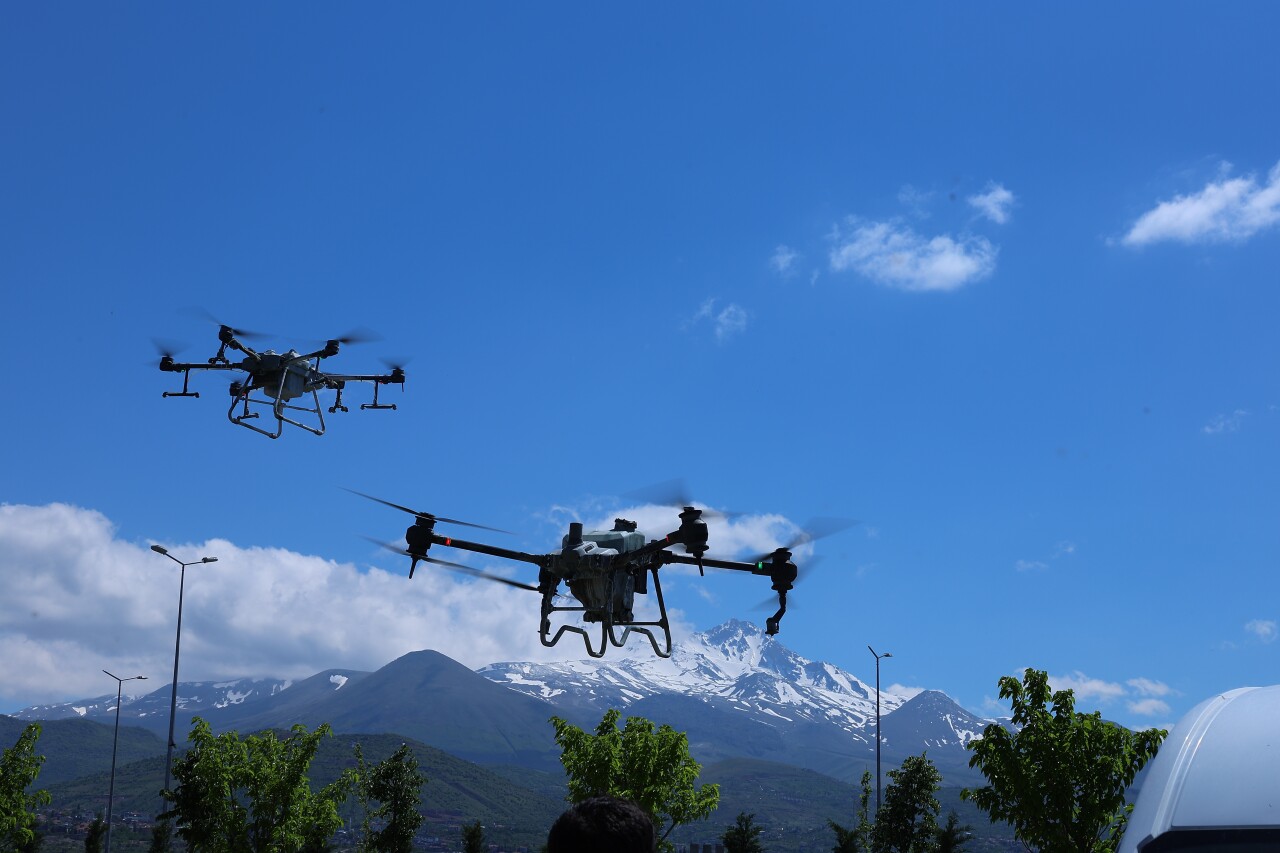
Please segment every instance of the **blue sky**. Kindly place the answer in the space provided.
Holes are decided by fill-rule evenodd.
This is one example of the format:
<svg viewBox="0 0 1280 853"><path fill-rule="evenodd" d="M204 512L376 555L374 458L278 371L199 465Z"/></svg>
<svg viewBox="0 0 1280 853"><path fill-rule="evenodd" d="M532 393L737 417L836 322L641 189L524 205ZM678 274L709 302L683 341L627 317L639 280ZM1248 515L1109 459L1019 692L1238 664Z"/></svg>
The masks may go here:
<svg viewBox="0 0 1280 853"><path fill-rule="evenodd" d="M1133 726L1166 725L1214 690L1276 681L1280 611L1280 390L1276 383L1280 189L1274 5L1093 4L1054 9L930 4L909 10L860 4L388 5L288 4L209 7L33 5L10 10L0 41L0 278L11 395L2 438L0 709L107 692L100 669L138 670L165 684L177 578L147 544L220 559L189 578L182 678L307 674L326 667L374 668L411 649L436 647L471 665L536 655L536 602L518 591L435 573L411 582L357 534L396 539L406 518L341 491L341 486L514 531L510 547L549 550L570 520L609 520L635 488L682 476L702 503L753 513L711 543L745 550L815 516L856 517L862 524L817 545L824 559L802 578L779 638L798 653L874 677L867 643L891 652L884 683L942 689L972 709L993 713L997 678L1033 665L1078 690L1082 705ZM201 399L161 399L178 384L154 368L153 336L185 342L193 361L213 355L216 329L192 305L236 326L271 331L277 349L369 326L384 340L343 349L334 369L381 370L380 357L411 358L399 411L336 414L320 439L294 430L273 442L227 423L224 376L194 377ZM671 575L667 593L685 633L737 616L764 623L762 578Z"/></svg>

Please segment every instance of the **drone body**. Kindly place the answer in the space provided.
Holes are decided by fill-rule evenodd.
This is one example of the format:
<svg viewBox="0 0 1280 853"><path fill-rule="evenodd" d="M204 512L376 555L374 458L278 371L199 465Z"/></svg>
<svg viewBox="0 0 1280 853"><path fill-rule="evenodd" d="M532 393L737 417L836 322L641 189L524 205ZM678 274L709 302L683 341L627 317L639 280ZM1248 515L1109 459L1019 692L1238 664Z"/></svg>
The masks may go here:
<svg viewBox="0 0 1280 853"><path fill-rule="evenodd" d="M337 374L321 370L321 360L337 355L341 344L355 340L352 336L328 340L323 348L310 353L300 353L292 349L280 354L272 350L255 351L236 338L247 334L220 324L219 335L220 345L217 353L206 362L185 363L175 361L172 354L163 352L159 365L160 371L183 373L183 389L177 392L165 391L163 397L200 397L199 392L189 391L190 371L195 370L244 371L246 378L233 380L228 388L232 400L227 415L231 422L274 439L280 436L286 422L316 435L323 435L325 428L322 407L318 395L321 390L336 390L335 402L327 409L330 413L349 411L342 401L342 394L347 382L368 382L374 384L373 402L361 404L360 409L396 409L396 404L379 404L379 386L387 384L399 384L403 390L406 376L402 367L394 365L387 374ZM249 422L261 416L254 408L267 408L276 421L274 430L265 429ZM228 348L245 354L243 359L234 363L225 355ZM307 416L310 423L296 419Z"/></svg>
<svg viewBox="0 0 1280 853"><path fill-rule="evenodd" d="M584 532L582 523L571 523L559 549L545 554L534 554L441 535L434 529L439 522L491 530L495 529L433 515L367 495L362 496L417 516L405 533L406 548L386 547L411 558L410 579L420 562L434 563L449 569L539 593L542 597L539 635L543 646L554 646L567 632L582 636L590 657L603 657L609 645L622 647L633 632L647 638L658 657L670 657L673 642L659 575L662 566L673 563L698 566L700 574L708 567L746 572L770 578L778 599L778 611L765 622L768 635L778 634L787 603L787 594L798 576L789 545L749 562L706 558L708 530L700 509L686 505L679 514L680 526L662 538L646 542L636 523L619 517L611 530ZM537 585L489 574L464 565L428 555L435 544L535 565L539 569ZM656 620L637 620L634 609L636 595L648 595L652 589L658 612ZM587 628L565 623L552 627L554 614L580 614ZM575 603L557 605L562 582ZM591 625L599 625L599 639L593 645ZM814 538L806 534L802 542Z"/></svg>

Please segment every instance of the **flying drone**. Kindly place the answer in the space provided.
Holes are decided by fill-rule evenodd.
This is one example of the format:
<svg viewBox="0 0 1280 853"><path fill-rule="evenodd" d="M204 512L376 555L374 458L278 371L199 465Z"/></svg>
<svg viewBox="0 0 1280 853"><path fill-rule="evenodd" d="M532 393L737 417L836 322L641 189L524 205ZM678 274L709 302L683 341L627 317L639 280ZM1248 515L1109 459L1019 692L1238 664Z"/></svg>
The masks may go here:
<svg viewBox="0 0 1280 853"><path fill-rule="evenodd" d="M231 404L227 412L229 421L274 439L279 437L286 422L316 435L324 434L325 425L318 391L336 390L336 397L327 412L350 411L343 403L343 390L348 382L368 382L373 384L373 402L360 404L360 410L395 410L397 405L379 403L379 388L387 384L399 384L403 390L406 376L402 366L388 365L390 372L386 374L338 374L321 370L321 361L336 355L342 345L370 339L367 335L352 334L327 340L323 347L313 352L300 353L293 349L280 354L272 350L255 351L239 339L262 336L219 323L219 347L215 355L204 362L176 362L172 350L161 343L160 371L183 374L183 390L163 392L163 397L199 397L201 393L188 390L191 370L244 371L248 376L234 379L229 386ZM274 431L252 424L264 408L275 421ZM245 356L234 362L226 356L229 349ZM299 420L290 413L301 413L296 417L313 416L310 424Z"/></svg>
<svg viewBox="0 0 1280 853"><path fill-rule="evenodd" d="M672 639L658 571L666 564L696 565L703 576L707 567L739 571L770 578L779 608L766 622L766 634L776 635L787 608L787 595L799 575L791 550L854 523L835 519L816 522L825 528L822 532L804 531L792 541L752 561L734 561L708 557L708 528L701 509L685 505L678 514L679 526L664 537L647 542L634 521L618 517L609 531L585 531L582 522L572 522L558 550L545 554L534 554L455 538L435 532L439 523L503 532L494 528L424 512L358 492L353 493L415 516L415 522L405 531L406 549L377 542L391 551L411 557L410 579L421 561L541 594L539 634L543 646L555 646L567 632L581 635L590 657L602 658L610 645L621 648L632 633L646 637L659 658L671 657ZM537 585L491 574L427 554L434 544L536 565L539 571ZM659 613L656 621L637 620L633 608L635 595L648 595L651 581ZM579 613L584 623L599 624L599 642L593 647L590 629L561 623L552 634L552 614ZM563 581L574 604L557 604L566 599L559 591ZM671 550L679 545L684 553ZM661 632L661 642L653 630Z"/></svg>

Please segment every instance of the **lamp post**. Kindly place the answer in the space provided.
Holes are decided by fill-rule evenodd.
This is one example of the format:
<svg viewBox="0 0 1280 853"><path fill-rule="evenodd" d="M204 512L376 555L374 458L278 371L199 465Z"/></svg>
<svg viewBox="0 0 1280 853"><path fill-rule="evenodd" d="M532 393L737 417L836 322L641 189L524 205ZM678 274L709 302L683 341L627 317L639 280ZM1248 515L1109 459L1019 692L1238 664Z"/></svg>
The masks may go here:
<svg viewBox="0 0 1280 853"><path fill-rule="evenodd" d="M107 818L107 827L105 847L105 853L110 853L114 794L114 783L121 701L123 682L131 680L145 680L146 676L140 675L124 678L118 677L104 669L103 672L118 681L115 727L115 733L113 739L113 753L109 788Z"/></svg>
<svg viewBox="0 0 1280 853"><path fill-rule="evenodd" d="M154 544L150 548L157 553L167 557L180 565L180 586L175 651L168 739L165 764L165 777L163 790L167 792L170 788L172 756L175 747L174 734L175 723L182 616L183 595L185 580L185 567L193 565L216 562L218 558L206 556L199 560L185 563L173 556L162 546Z"/></svg>
<svg viewBox="0 0 1280 853"><path fill-rule="evenodd" d="M881 803L881 743L880 720L880 659L892 657L891 653L878 654L868 645L869 650L875 658L876 662L876 762L877 769L876 776L876 799L877 813Z"/></svg>

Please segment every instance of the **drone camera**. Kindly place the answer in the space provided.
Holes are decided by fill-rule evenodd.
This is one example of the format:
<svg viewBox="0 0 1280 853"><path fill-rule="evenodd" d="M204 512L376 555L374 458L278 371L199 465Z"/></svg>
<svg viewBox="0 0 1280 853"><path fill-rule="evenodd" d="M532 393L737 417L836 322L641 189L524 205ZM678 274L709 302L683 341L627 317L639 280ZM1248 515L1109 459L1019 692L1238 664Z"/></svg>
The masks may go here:
<svg viewBox="0 0 1280 853"><path fill-rule="evenodd" d="M230 396L234 398L240 397L244 391L244 386L242 382L238 381L230 382L229 391Z"/></svg>
<svg viewBox="0 0 1280 853"><path fill-rule="evenodd" d="M777 635L780 631L780 619L773 617L768 617L766 620L766 634L770 636Z"/></svg>

